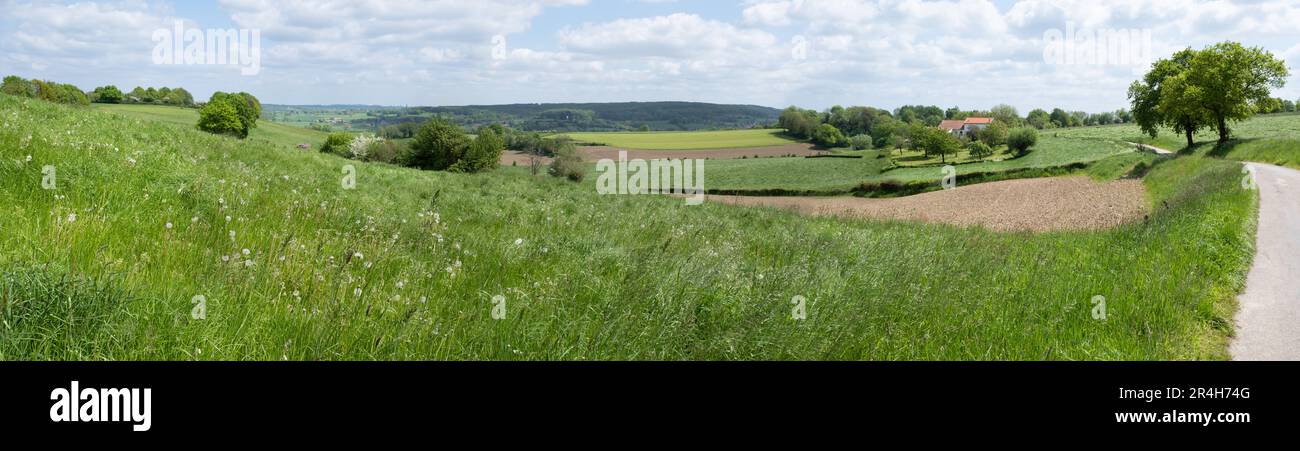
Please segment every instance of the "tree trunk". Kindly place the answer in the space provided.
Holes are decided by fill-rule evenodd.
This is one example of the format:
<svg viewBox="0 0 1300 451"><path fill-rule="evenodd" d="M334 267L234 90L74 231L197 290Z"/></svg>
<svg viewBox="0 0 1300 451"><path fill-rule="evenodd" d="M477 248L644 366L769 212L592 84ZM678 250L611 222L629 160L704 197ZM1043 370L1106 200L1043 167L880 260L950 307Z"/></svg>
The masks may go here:
<svg viewBox="0 0 1300 451"><path fill-rule="evenodd" d="M1189 129L1184 133L1186 133L1187 145L1187 149L1191 149L1194 146L1193 131Z"/></svg>
<svg viewBox="0 0 1300 451"><path fill-rule="evenodd" d="M1226 123L1226 119L1222 116L1218 117L1219 142L1224 143L1228 141L1229 137L1229 132Z"/></svg>

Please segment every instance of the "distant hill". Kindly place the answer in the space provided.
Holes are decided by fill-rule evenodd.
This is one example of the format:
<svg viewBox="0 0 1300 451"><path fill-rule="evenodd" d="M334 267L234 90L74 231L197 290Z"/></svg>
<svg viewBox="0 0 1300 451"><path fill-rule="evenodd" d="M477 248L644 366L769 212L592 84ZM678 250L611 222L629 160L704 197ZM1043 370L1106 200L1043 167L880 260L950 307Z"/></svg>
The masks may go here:
<svg viewBox="0 0 1300 451"><path fill-rule="evenodd" d="M747 105L725 105L690 102L628 102L624 103L576 103L422 107L374 107L352 106L309 107L297 106L269 106L268 112L295 110L300 113L326 112L330 110L351 110L359 114L350 116L347 120L352 129L375 130L382 126L421 121L437 116L446 118L468 129L496 123L504 124L516 129L534 131L574 132L581 131L633 131L645 128L657 131L676 131L747 128L775 123L781 111L770 107Z"/></svg>

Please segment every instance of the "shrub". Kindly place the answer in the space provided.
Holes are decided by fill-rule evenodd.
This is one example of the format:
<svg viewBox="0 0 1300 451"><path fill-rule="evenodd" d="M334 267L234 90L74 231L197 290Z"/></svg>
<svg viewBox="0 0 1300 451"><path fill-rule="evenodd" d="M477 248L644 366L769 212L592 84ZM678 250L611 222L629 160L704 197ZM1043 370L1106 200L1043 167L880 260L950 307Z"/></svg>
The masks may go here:
<svg viewBox="0 0 1300 451"><path fill-rule="evenodd" d="M822 124L815 129L811 138L814 143L823 147L835 147L841 145L844 140L844 136L837 128L830 124Z"/></svg>
<svg viewBox="0 0 1300 451"><path fill-rule="evenodd" d="M227 102L220 101L216 102L210 102L199 111L199 119L197 128L205 132L235 136L242 138L246 136L242 123L235 108Z"/></svg>
<svg viewBox="0 0 1300 451"><path fill-rule="evenodd" d="M581 182L585 177L586 171L586 167L572 142L564 141L556 150L554 154L554 159L550 167L549 172L552 176L559 177L563 177L575 182Z"/></svg>
<svg viewBox="0 0 1300 451"><path fill-rule="evenodd" d="M116 104L122 102L124 95L117 86L110 85L102 87L98 87L92 92L91 101L95 103L103 103Z"/></svg>
<svg viewBox="0 0 1300 451"><path fill-rule="evenodd" d="M1010 149L1018 155L1023 155L1028 153L1029 149L1037 144L1038 135L1037 131L1032 128L1020 128L1010 131L1007 139L1007 143Z"/></svg>
<svg viewBox="0 0 1300 451"><path fill-rule="evenodd" d="M367 152L367 161L393 164L398 162L401 158L403 148L397 144L390 140L381 140L371 144Z"/></svg>
<svg viewBox="0 0 1300 451"><path fill-rule="evenodd" d="M451 166L450 171L455 172L474 173L494 169L499 165L501 154L504 149L504 142L500 135L491 128L484 128L470 145L461 159Z"/></svg>
<svg viewBox="0 0 1300 451"><path fill-rule="evenodd" d="M333 133L328 135L326 140L320 148L320 152L333 154L341 156L345 156L349 149L350 145L353 140L353 135L346 133Z"/></svg>
<svg viewBox="0 0 1300 451"><path fill-rule="evenodd" d="M850 144L854 150L867 150L873 148L873 140L871 136L863 134L856 135L849 139Z"/></svg>
<svg viewBox="0 0 1300 451"><path fill-rule="evenodd" d="M407 156L406 165L420 169L433 170L446 170L460 160L469 146L470 140L459 127L444 119L434 118L425 124L419 129L410 145L410 151Z"/></svg>
<svg viewBox="0 0 1300 451"><path fill-rule="evenodd" d="M368 157L370 148L374 145L384 141L384 140L373 135L364 134L354 137L348 145L348 157L356 160L369 161Z"/></svg>

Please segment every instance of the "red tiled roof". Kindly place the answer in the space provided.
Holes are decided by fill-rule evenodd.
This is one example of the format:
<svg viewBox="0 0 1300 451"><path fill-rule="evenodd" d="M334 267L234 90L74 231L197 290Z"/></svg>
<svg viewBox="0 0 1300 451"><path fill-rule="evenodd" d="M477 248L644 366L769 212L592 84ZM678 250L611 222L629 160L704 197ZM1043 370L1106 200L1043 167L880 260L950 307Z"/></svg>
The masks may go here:
<svg viewBox="0 0 1300 451"><path fill-rule="evenodd" d="M965 122L961 120L945 120L940 123L938 127L945 130L958 130L962 128L965 124Z"/></svg>
<svg viewBox="0 0 1300 451"><path fill-rule="evenodd" d="M994 118L980 117L970 117L965 119L964 124L991 124Z"/></svg>

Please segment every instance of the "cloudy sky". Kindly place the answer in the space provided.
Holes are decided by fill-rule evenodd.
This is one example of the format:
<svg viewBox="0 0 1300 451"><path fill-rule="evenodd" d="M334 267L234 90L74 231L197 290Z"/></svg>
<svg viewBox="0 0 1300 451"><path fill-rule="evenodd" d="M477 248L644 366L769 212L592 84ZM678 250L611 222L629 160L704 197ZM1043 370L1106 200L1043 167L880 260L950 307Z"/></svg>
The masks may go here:
<svg viewBox="0 0 1300 451"><path fill-rule="evenodd" d="M1126 106L1125 89L1141 72L1143 56L1164 57L1178 49L1230 39L1265 48L1290 61L1300 61L1300 1L1086 0L987 1L845 0L275 0L41 2L0 0L0 73L70 82L87 89L103 84L185 87L202 99L215 90L250 91L266 103L423 105L680 100L819 108L840 104L893 108L903 104L932 104L977 109L1008 102L1024 112L1036 107L1107 111ZM178 20L186 30L243 29L260 33L260 71L245 76L238 65L155 64L158 30L172 30ZM1134 37L1118 46L1096 45L1095 36L1117 36L1116 31ZM1300 98L1300 80L1295 77L1277 96ZM1060 37L1077 42L1069 53Z"/></svg>

